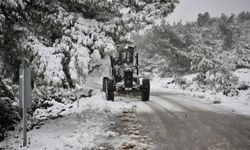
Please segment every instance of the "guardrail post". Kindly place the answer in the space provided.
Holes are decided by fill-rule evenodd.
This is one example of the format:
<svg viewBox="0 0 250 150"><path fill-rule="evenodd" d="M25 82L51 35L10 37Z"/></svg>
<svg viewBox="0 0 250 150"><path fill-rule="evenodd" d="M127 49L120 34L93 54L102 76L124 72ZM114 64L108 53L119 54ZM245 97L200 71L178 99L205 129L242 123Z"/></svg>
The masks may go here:
<svg viewBox="0 0 250 150"><path fill-rule="evenodd" d="M27 109L30 108L31 108L31 98L32 100L31 93L32 89L31 88L31 69L28 67L24 68L20 68L19 73L19 107L23 108L22 109L23 121L23 146L25 147L27 144Z"/></svg>

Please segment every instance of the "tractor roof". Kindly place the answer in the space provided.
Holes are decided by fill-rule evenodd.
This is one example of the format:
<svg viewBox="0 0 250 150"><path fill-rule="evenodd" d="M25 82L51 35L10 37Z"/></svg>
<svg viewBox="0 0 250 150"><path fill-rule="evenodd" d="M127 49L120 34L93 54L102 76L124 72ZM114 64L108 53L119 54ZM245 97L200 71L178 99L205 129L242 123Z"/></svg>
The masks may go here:
<svg viewBox="0 0 250 150"><path fill-rule="evenodd" d="M131 44L119 44L121 45L117 45L117 49L119 52L126 51L130 51L130 50L134 51L135 49L135 45Z"/></svg>

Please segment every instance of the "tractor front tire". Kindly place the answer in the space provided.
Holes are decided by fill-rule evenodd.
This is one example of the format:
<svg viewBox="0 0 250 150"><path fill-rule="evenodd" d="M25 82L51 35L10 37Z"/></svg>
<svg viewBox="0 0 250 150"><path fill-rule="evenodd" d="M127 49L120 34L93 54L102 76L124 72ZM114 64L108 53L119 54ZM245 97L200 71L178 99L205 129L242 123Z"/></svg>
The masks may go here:
<svg viewBox="0 0 250 150"><path fill-rule="evenodd" d="M110 101L114 101L114 80L112 79L107 79L106 89L105 94L106 92L106 97L107 101L112 100Z"/></svg>
<svg viewBox="0 0 250 150"><path fill-rule="evenodd" d="M141 91L141 95L142 101L149 101L150 93L150 80L148 79L143 79L142 82Z"/></svg>

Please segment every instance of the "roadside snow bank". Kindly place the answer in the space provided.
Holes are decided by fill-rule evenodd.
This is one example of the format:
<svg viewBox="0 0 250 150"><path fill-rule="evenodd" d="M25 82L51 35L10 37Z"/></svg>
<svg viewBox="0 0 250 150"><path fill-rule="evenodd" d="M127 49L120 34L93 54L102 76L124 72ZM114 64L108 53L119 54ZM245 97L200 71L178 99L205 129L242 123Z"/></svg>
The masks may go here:
<svg viewBox="0 0 250 150"><path fill-rule="evenodd" d="M108 137L117 134L110 130L110 126L114 125L114 120L117 115L121 114L124 109L129 109L131 104L130 104L125 101L109 102L105 100L104 92L96 91L92 97L86 98L81 98L79 101L79 107L77 107L77 101L67 106L63 112L60 111L61 117L53 120L47 120L44 125L37 129L34 129L28 132L28 147L22 148L22 143L21 139L22 135L21 129L11 133L7 140L0 143L0 147L4 147L12 149L35 150L39 150L43 149L52 150L66 149L75 150L82 149L86 150L91 149L95 149L100 145L94 141L99 137ZM59 105L55 101L53 111L59 113L54 110L65 106ZM122 143L118 143L117 147L118 146Z"/></svg>
<svg viewBox="0 0 250 150"><path fill-rule="evenodd" d="M169 94L176 94L181 95L190 96L198 98L203 102L209 103L217 106L221 108L226 109L232 112L237 114L250 116L250 88L246 89L242 89L238 90L242 85L246 85L246 88L250 86L250 69L239 69L234 72L234 75L238 76L239 82L237 86L236 84L236 90L238 91L238 95L227 96L222 93L224 92L219 92L219 93L215 91L203 90L199 91L198 84L197 84L191 80L197 76L195 74L187 75L183 77L186 81L185 85L189 86L184 88L180 84L175 81L174 80L173 82L174 78L165 78L155 77L151 85L152 89L152 91L163 91Z"/></svg>

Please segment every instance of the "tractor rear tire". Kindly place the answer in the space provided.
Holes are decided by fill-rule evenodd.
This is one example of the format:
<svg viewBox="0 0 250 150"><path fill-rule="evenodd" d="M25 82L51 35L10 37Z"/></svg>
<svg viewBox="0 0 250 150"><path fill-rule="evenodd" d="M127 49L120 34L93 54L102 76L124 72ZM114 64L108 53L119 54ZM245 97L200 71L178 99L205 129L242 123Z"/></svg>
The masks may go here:
<svg viewBox="0 0 250 150"><path fill-rule="evenodd" d="M106 91L105 94L106 92L106 97L107 101L112 100L110 101L114 101L114 80L112 79L107 79L107 80L106 84L107 82L106 87Z"/></svg>
<svg viewBox="0 0 250 150"><path fill-rule="evenodd" d="M106 88L107 80L110 78L107 77L103 77L103 84L102 91L105 92L107 91L105 90Z"/></svg>
<svg viewBox="0 0 250 150"><path fill-rule="evenodd" d="M141 95L142 101L149 101L150 93L150 80L148 79L143 79L142 82L141 91Z"/></svg>

